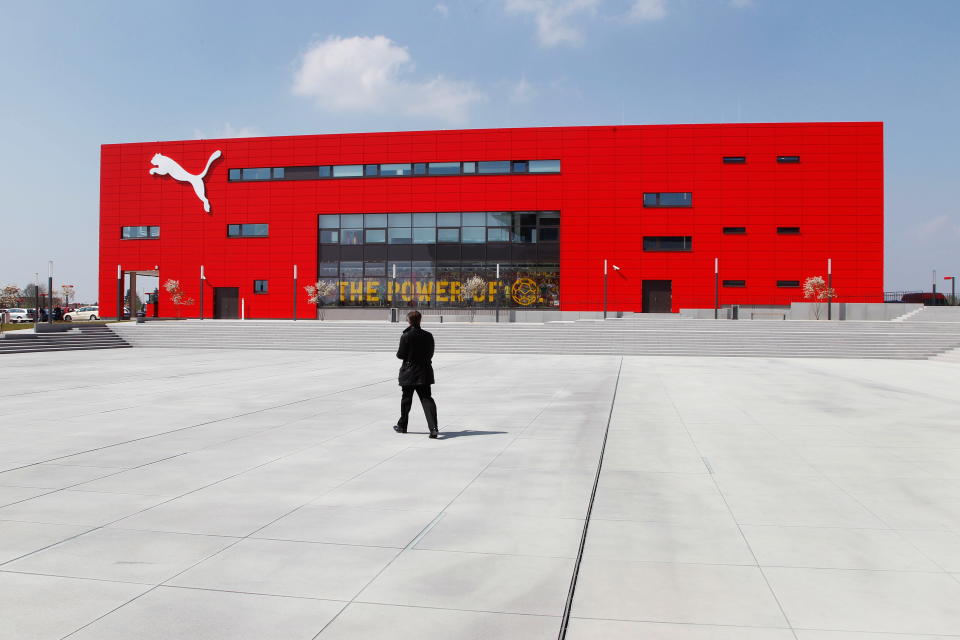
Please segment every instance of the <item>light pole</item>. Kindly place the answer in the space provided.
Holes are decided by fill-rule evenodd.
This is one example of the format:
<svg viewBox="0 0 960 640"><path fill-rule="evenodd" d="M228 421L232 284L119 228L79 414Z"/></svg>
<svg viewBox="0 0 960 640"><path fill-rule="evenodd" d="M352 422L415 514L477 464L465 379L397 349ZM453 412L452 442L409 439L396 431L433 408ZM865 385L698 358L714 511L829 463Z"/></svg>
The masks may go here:
<svg viewBox="0 0 960 640"><path fill-rule="evenodd" d="M936 292L937 294L936 287L936 270L933 270L932 281L932 292L931 305L935 306L937 305Z"/></svg>
<svg viewBox="0 0 960 640"><path fill-rule="evenodd" d="M200 320L204 319L204 294L205 274L204 265L200 265L200 276L199 307L199 312Z"/></svg>
<svg viewBox="0 0 960 640"><path fill-rule="evenodd" d="M48 324L53 324L53 282L52 269L53 261L49 259L48 264L48 321L47 319Z"/></svg>
<svg viewBox="0 0 960 640"><path fill-rule="evenodd" d="M718 270L719 259L715 256L714 269L715 290L714 311L714 319L718 319L719 299L719 268Z"/></svg>
<svg viewBox="0 0 960 640"><path fill-rule="evenodd" d="M40 291L39 276L38 272L35 272L35 332L39 322L40 310Z"/></svg>
<svg viewBox="0 0 960 640"><path fill-rule="evenodd" d="M117 268L117 320L119 321L123 320L123 300L124 296L123 287L123 272L121 267L118 263Z"/></svg>
<svg viewBox="0 0 960 640"><path fill-rule="evenodd" d="M608 287L608 262L605 258L604 262L603 277L603 319L607 318Z"/></svg>
<svg viewBox="0 0 960 640"><path fill-rule="evenodd" d="M828 258L827 263L827 272L828 276L827 285L828 321L832 319L832 272L832 259Z"/></svg>
<svg viewBox="0 0 960 640"><path fill-rule="evenodd" d="M293 266L293 320L296 321L297 317L296 300L297 302L297 289L298 271L298 267L295 263Z"/></svg>
<svg viewBox="0 0 960 640"><path fill-rule="evenodd" d="M495 301L495 321L499 324L500 304L500 300L499 296L500 288L500 264L498 263L496 264L495 289L494 295Z"/></svg>
<svg viewBox="0 0 960 640"><path fill-rule="evenodd" d="M955 292L955 284L956 276L946 276L942 279L951 281L951 306L955 306L957 303Z"/></svg>

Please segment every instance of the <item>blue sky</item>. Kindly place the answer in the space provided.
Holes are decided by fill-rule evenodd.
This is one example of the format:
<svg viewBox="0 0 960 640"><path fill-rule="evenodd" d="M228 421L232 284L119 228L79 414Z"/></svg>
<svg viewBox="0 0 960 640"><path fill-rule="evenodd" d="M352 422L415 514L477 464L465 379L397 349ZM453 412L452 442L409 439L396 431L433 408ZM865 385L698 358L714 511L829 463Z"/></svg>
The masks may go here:
<svg viewBox="0 0 960 640"><path fill-rule="evenodd" d="M184 138L469 127L602 124L881 120L886 123L886 290L930 288L932 268L942 275L960 274L960 200L957 196L960 86L960 2L953 0L461 0L333 2L104 2L0 1L0 257L0 283L26 284L53 257L58 281L75 284L83 301L96 297L99 144Z"/></svg>

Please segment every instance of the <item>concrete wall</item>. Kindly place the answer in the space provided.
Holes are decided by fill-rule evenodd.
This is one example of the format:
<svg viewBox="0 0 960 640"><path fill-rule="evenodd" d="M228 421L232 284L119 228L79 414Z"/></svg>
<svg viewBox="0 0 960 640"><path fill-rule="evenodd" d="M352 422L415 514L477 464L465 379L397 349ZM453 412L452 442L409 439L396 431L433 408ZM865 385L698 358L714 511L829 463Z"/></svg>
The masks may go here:
<svg viewBox="0 0 960 640"><path fill-rule="evenodd" d="M831 308L832 319L837 320L888 321L920 308L923 304L905 303L832 303ZM799 320L816 320L816 303L799 302L791 303L790 319ZM827 304L821 302L819 320L827 320Z"/></svg>

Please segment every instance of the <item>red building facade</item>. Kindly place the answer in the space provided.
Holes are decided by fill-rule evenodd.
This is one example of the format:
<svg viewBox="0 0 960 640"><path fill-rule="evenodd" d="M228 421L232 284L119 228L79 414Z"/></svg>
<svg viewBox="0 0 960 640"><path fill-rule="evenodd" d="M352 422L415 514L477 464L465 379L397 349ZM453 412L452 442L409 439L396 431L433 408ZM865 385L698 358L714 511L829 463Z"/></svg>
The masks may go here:
<svg viewBox="0 0 960 640"><path fill-rule="evenodd" d="M883 157L882 122L530 128L299 136L103 145L101 162L100 307L106 317L117 307L118 273L159 274L159 315L198 317L202 290L205 317L234 317L279 318L316 318L303 287L318 281L330 284L324 305L369 307L486 305L588 311L604 308L604 264L608 265L607 304L612 311L659 311L713 307L717 294L721 305L785 305L802 299L801 283L809 276L826 275L829 259L839 302L878 302L883 300ZM463 283L476 274L484 286L464 303ZM175 305L162 283L179 280L182 305Z"/></svg>

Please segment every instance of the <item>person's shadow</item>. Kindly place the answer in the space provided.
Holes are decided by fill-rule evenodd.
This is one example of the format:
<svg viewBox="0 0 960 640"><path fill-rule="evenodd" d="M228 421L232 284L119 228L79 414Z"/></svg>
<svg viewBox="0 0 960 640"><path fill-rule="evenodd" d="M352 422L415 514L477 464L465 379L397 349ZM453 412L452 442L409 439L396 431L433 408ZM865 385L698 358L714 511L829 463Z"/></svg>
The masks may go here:
<svg viewBox="0 0 960 640"><path fill-rule="evenodd" d="M441 430L438 435L438 439L448 439L469 436L491 435L504 434L508 432L502 431L488 431L464 429L459 431L445 431ZM407 432L410 433L420 433L418 432ZM421 432L425 434L428 432Z"/></svg>

